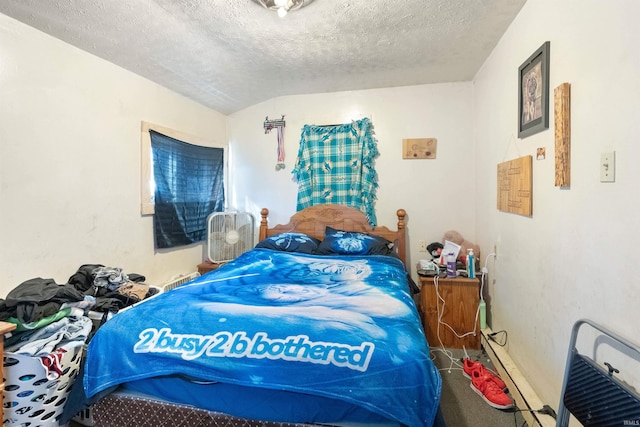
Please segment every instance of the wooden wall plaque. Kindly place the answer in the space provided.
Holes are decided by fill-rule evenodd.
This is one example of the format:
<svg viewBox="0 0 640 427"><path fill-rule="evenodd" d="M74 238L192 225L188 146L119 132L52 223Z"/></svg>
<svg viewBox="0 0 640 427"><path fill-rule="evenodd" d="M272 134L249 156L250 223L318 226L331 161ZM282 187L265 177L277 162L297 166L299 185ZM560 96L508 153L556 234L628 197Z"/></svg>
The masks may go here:
<svg viewBox="0 0 640 427"><path fill-rule="evenodd" d="M555 138L555 187L570 187L570 142L571 138L570 115L570 83L563 83L554 89L554 116Z"/></svg>
<svg viewBox="0 0 640 427"><path fill-rule="evenodd" d="M403 159L435 159L437 150L437 138L414 138L412 139L403 139Z"/></svg>
<svg viewBox="0 0 640 427"><path fill-rule="evenodd" d="M528 216L532 216L532 164L533 156L529 155L516 159L498 164L497 169L497 207L500 211Z"/></svg>

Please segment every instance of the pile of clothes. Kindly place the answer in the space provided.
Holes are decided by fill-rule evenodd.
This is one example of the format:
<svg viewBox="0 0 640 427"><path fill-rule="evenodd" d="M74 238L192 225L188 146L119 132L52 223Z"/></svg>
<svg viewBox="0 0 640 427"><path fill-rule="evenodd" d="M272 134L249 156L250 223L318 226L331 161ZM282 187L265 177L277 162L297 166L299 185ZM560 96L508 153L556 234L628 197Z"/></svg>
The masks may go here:
<svg viewBox="0 0 640 427"><path fill-rule="evenodd" d="M144 284L145 277L137 274L125 274L120 268L108 267L98 264L84 264L74 273L65 284L58 284L53 279L33 278L22 283L9 292L5 299L0 299L0 321L17 324L15 331L5 339L5 352L39 358L47 373L48 379L56 379L60 374L61 369L60 362L63 354L87 342L93 329L93 322L88 316L89 311L102 312L105 316L142 300L158 292L157 288Z"/></svg>
<svg viewBox="0 0 640 427"><path fill-rule="evenodd" d="M69 278L68 284L86 295L95 297L96 302L92 310L100 312L116 312L123 308L134 304L157 293L158 289L144 283L145 277L136 273L125 274L121 268L115 267L108 267L98 264L86 264L79 267L77 271Z"/></svg>

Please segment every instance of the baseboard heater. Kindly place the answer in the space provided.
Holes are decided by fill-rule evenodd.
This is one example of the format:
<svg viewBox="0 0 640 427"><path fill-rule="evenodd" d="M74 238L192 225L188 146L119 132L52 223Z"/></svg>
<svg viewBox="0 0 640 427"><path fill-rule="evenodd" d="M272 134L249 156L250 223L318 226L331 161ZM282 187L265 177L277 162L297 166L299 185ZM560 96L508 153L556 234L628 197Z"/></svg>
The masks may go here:
<svg viewBox="0 0 640 427"><path fill-rule="evenodd" d="M193 272L186 275L182 275L174 278L162 285L163 292L169 291L189 282L200 276L200 273L196 272Z"/></svg>
<svg viewBox="0 0 640 427"><path fill-rule="evenodd" d="M500 377L506 383L510 393L526 422L529 427L539 426L540 427L556 427L556 421L552 416L535 412L543 407L544 405L539 398L526 379L521 373L505 349L487 337L494 332L490 328L482 329L482 345Z"/></svg>

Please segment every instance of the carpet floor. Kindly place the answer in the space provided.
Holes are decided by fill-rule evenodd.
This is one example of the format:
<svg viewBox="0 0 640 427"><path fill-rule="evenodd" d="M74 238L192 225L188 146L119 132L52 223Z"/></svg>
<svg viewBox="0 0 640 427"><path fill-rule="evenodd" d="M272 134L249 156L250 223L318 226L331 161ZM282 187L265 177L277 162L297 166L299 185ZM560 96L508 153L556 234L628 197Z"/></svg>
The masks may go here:
<svg viewBox="0 0 640 427"><path fill-rule="evenodd" d="M431 352L434 362L440 371L443 381L440 409L440 415L447 427L526 427L527 424L516 408L505 410L496 409L487 404L470 386L470 380L463 375L461 359L465 357L464 350L455 349L431 348ZM486 354L481 350L467 350L467 354L471 360L482 362L489 370L494 368Z"/></svg>

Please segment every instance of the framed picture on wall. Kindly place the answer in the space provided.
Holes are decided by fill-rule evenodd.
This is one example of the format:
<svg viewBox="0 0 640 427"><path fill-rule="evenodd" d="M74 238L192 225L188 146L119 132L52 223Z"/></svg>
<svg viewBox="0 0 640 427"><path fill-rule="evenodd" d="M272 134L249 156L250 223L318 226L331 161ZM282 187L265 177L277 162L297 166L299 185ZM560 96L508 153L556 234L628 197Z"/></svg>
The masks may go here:
<svg viewBox="0 0 640 427"><path fill-rule="evenodd" d="M518 110L518 138L524 138L549 128L549 57L550 43L548 40L538 49L519 67Z"/></svg>

